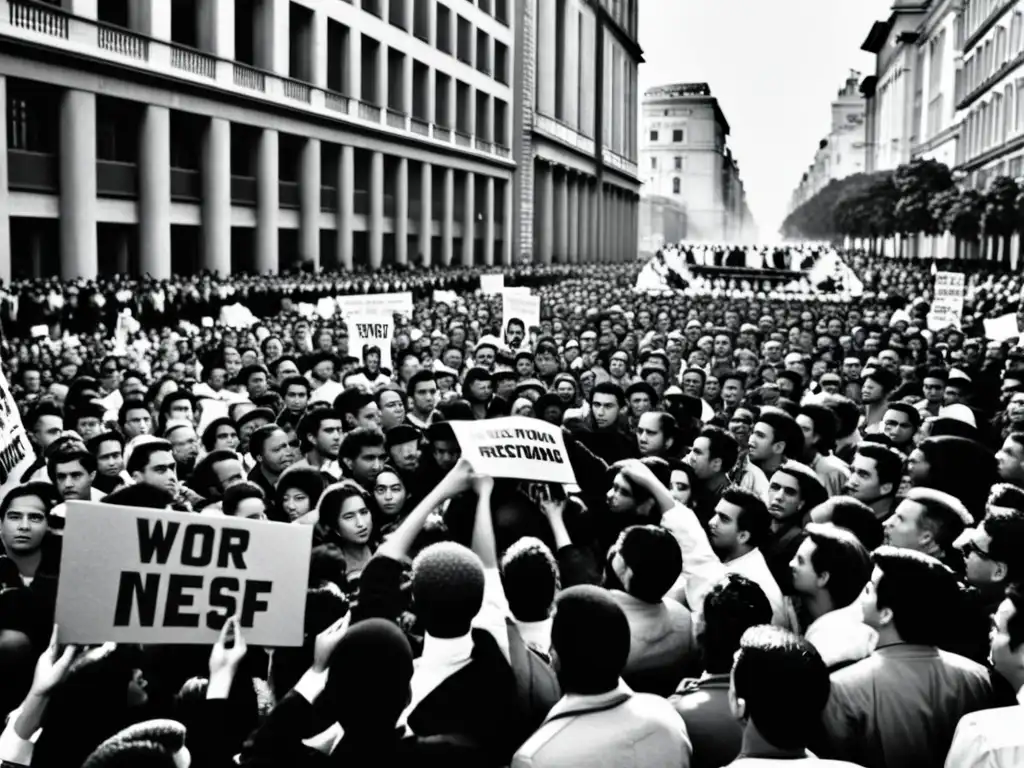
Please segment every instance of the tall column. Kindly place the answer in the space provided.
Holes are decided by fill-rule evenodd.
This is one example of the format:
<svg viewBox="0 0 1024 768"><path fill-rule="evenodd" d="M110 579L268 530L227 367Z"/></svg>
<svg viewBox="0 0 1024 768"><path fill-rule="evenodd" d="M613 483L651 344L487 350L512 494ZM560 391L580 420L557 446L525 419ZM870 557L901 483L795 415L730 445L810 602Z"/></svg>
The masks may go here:
<svg viewBox="0 0 1024 768"><path fill-rule="evenodd" d="M580 208L580 239L579 248L581 264L589 264L593 260L591 251L590 226L590 179L586 176L581 176L577 192Z"/></svg>
<svg viewBox="0 0 1024 768"><path fill-rule="evenodd" d="M280 267L279 258L279 192L280 188L279 157L279 135L277 130L267 128L262 130L257 144L257 202L255 260L255 269L258 274L277 273Z"/></svg>
<svg viewBox="0 0 1024 768"><path fill-rule="evenodd" d="M436 91L436 80L437 74L435 68L431 67L427 70L425 119L432 124L439 124L439 117L436 113L437 108Z"/></svg>
<svg viewBox="0 0 1024 768"><path fill-rule="evenodd" d="M374 98L377 104L385 110L390 106L388 97L389 93L389 47L381 41L378 45L376 61L377 75L375 82L376 92Z"/></svg>
<svg viewBox="0 0 1024 768"><path fill-rule="evenodd" d="M542 0L536 4L536 109L549 116L555 117L556 83L558 77L556 52L557 48L556 34L558 29L557 17L559 2L546 2Z"/></svg>
<svg viewBox="0 0 1024 768"><path fill-rule="evenodd" d="M326 88L328 64L327 60L328 38L328 16L322 11L314 11L312 21L312 44L308 52L310 69L310 79L313 85L320 88Z"/></svg>
<svg viewBox="0 0 1024 768"><path fill-rule="evenodd" d="M314 270L318 270L320 265L320 234L319 221L321 206L321 143L319 139L307 138L303 147L300 168L300 232L299 245L300 259L311 264Z"/></svg>
<svg viewBox="0 0 1024 768"><path fill-rule="evenodd" d="M230 274L231 260L231 209L230 186L230 122L222 118L211 118L203 139L203 171L202 176L203 190L202 213L203 245L203 269L219 272L222 277Z"/></svg>
<svg viewBox="0 0 1024 768"><path fill-rule="evenodd" d="M493 266L495 253L495 219L496 211L495 188L495 177L486 175L485 180L484 242L483 246L484 262L485 266Z"/></svg>
<svg viewBox="0 0 1024 768"><path fill-rule="evenodd" d="M235 56L235 15L234 2L230 0L204 0L199 3L199 44L201 49L227 60L233 60Z"/></svg>
<svg viewBox="0 0 1024 768"><path fill-rule="evenodd" d="M589 237L591 245L591 263L601 263L603 259L603 251L604 245L601 228L601 199L602 187L599 179L594 178L589 192L590 212L590 228Z"/></svg>
<svg viewBox="0 0 1024 768"><path fill-rule="evenodd" d="M466 133L470 136L478 136L476 104L476 89L471 84L467 89L467 112Z"/></svg>
<svg viewBox="0 0 1024 768"><path fill-rule="evenodd" d="M465 172L464 201L461 257L463 266L472 266L474 262L476 233L475 226L476 217L475 204L475 174L471 172Z"/></svg>
<svg viewBox="0 0 1024 768"><path fill-rule="evenodd" d="M454 240L454 199L455 195L454 184L454 171L450 166L443 170L443 203L442 226L442 266L449 266L453 263Z"/></svg>
<svg viewBox="0 0 1024 768"><path fill-rule="evenodd" d="M394 232L396 263L405 266L408 262L409 218L409 162L407 158L399 157L397 165L395 191L395 199Z"/></svg>
<svg viewBox="0 0 1024 768"><path fill-rule="evenodd" d="M511 177L503 182L503 194L504 200L502 221L503 235L502 265L509 266L513 265L513 252L514 228L515 224L514 215L513 190L513 182Z"/></svg>
<svg viewBox="0 0 1024 768"><path fill-rule="evenodd" d="M373 151L371 155L370 182L369 196L370 200L369 240L369 257L371 269L379 269L382 265L383 260L384 220L384 154L378 151Z"/></svg>
<svg viewBox="0 0 1024 768"><path fill-rule="evenodd" d="M594 220L595 231L598 246L596 250L599 263L609 263L611 249L608 239L608 220L610 213L610 208L607 203L607 188L599 179L595 187L596 199L596 214Z"/></svg>
<svg viewBox="0 0 1024 768"><path fill-rule="evenodd" d="M579 128L580 36L580 12L575 4L565 3L564 40L560 42L564 46L562 75L563 79L563 120L574 129Z"/></svg>
<svg viewBox="0 0 1024 768"><path fill-rule="evenodd" d="M414 58L406 52L403 56L402 94L401 103L401 108L404 113L411 116L413 113L413 102ZM407 1L407 8L413 5Z"/></svg>
<svg viewBox="0 0 1024 768"><path fill-rule="evenodd" d="M420 258L424 267L429 267L432 263L432 245L433 213L432 208L433 178L432 165L424 161L421 165L420 194L420 209L418 246Z"/></svg>
<svg viewBox="0 0 1024 768"><path fill-rule="evenodd" d="M353 227L354 205L354 147L350 145L342 145L339 155L338 180L339 197L337 227L337 262L343 269L351 271L353 267Z"/></svg>
<svg viewBox="0 0 1024 768"><path fill-rule="evenodd" d="M96 155L96 102L94 93L69 89L64 92L60 113L60 199L59 204L61 235L61 277L65 279L83 278L95 279L98 271L97 232Z"/></svg>
<svg viewBox="0 0 1024 768"><path fill-rule="evenodd" d="M157 279L169 279L172 273L171 254L171 230L170 217L171 205L170 156L170 115L169 108L147 104L143 109L140 131L139 185L139 271L143 274L148 273Z"/></svg>
<svg viewBox="0 0 1024 768"><path fill-rule="evenodd" d="M362 57L361 33L351 27L348 34L345 93L351 98L358 100L363 100L362 87L362 77L361 73Z"/></svg>
<svg viewBox="0 0 1024 768"><path fill-rule="evenodd" d="M8 190L8 164L6 151L0 151L0 282L10 282L12 274L12 264L11 259ZM0 113L3 117L0 122L0 148L7 148L7 119L6 114L7 106L6 77L0 74Z"/></svg>
<svg viewBox="0 0 1024 768"><path fill-rule="evenodd" d="M568 251L569 263L576 264L580 263L579 242L579 232L580 220L578 175L570 174L568 180Z"/></svg>
<svg viewBox="0 0 1024 768"><path fill-rule="evenodd" d="M549 265L553 262L554 236L554 178L553 167L545 163L538 163L537 168L541 193L540 198L540 214L536 221L539 226L538 241L540 253L540 264Z"/></svg>
<svg viewBox="0 0 1024 768"><path fill-rule="evenodd" d="M568 254L569 236L568 172L564 170L558 172L554 184L555 197L554 204L555 208L554 215L555 247L554 256L558 263L564 264L569 262Z"/></svg>

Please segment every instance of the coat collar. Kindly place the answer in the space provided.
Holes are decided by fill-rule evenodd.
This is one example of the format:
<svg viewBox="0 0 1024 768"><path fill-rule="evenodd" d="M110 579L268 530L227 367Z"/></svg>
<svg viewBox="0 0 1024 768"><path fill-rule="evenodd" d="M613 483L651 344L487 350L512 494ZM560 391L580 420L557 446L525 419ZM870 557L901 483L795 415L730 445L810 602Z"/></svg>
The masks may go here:
<svg viewBox="0 0 1024 768"><path fill-rule="evenodd" d="M553 706L544 722L548 722L552 720L578 716L591 713L609 710L626 702L632 697L633 691L620 679L617 687L609 692L594 695L566 694Z"/></svg>

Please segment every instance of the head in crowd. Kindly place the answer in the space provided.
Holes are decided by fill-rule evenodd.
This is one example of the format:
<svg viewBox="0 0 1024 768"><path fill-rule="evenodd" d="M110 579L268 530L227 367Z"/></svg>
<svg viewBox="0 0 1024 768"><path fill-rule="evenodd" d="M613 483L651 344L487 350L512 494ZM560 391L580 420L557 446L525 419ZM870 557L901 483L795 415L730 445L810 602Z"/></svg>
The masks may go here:
<svg viewBox="0 0 1024 768"><path fill-rule="evenodd" d="M544 542L534 537L522 537L505 551L501 561L502 582L512 615L520 622L540 622L550 617L555 598L560 588L560 577L558 565L552 552Z"/></svg>
<svg viewBox="0 0 1024 768"><path fill-rule="evenodd" d="M682 553L674 536L659 526L647 525L643 526L630 526L621 533L609 558L611 567L618 581L628 594L646 603L659 604L682 572Z"/></svg>
<svg viewBox="0 0 1024 768"><path fill-rule="evenodd" d="M769 477L768 502L768 510L774 520L774 525L798 525L809 515L810 511L828 499L827 491L818 476L807 466L795 461L786 461Z"/></svg>
<svg viewBox="0 0 1024 768"><path fill-rule="evenodd" d="M563 590L557 597L551 633L553 661L563 693L590 695L606 693L616 688L630 652L630 628L625 614L608 592L601 588L589 585L579 585Z"/></svg>
<svg viewBox="0 0 1024 768"><path fill-rule="evenodd" d="M703 622L700 637L704 669L708 674L719 675L729 673L744 633L751 627L770 624L773 616L771 605L762 588L748 577L735 573L728 573L708 591L703 604Z"/></svg>
<svg viewBox="0 0 1024 768"><path fill-rule="evenodd" d="M729 486L723 493L715 508L715 513L709 524L709 539L718 556L725 562L734 560L762 545L768 538L771 532L772 516L765 504L757 494L737 486Z"/></svg>
<svg viewBox="0 0 1024 768"><path fill-rule="evenodd" d="M904 460L902 455L893 449L876 443L865 442L858 446L851 465L851 473L844 490L847 494L869 505L885 502L894 498L902 477Z"/></svg>
<svg viewBox="0 0 1024 768"><path fill-rule="evenodd" d="M793 589L807 602L812 601L818 605L818 615L850 605L857 598L871 574L870 555L854 534L831 523L822 524L810 523L805 528L807 535L790 564L793 576Z"/></svg>

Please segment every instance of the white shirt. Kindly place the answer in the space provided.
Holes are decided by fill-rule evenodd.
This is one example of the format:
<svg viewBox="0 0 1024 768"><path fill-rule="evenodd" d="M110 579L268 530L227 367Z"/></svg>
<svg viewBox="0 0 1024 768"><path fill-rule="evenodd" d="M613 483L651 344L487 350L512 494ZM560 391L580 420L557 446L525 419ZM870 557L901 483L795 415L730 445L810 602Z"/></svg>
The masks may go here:
<svg viewBox="0 0 1024 768"><path fill-rule="evenodd" d="M525 644L546 655L550 654L551 644L551 635L552 619L548 618L541 621L528 622L513 620Z"/></svg>
<svg viewBox="0 0 1024 768"><path fill-rule="evenodd" d="M863 623L863 616L858 604L854 602L849 606L829 612L815 620L804 633L804 638L817 649L827 667L847 662L854 662L865 658L873 652L877 641L877 632Z"/></svg>
<svg viewBox="0 0 1024 768"><path fill-rule="evenodd" d="M1024 687L1017 694L1018 705L980 711L968 714L961 718L945 763L945 768L1018 768L1024 765L1024 709Z"/></svg>

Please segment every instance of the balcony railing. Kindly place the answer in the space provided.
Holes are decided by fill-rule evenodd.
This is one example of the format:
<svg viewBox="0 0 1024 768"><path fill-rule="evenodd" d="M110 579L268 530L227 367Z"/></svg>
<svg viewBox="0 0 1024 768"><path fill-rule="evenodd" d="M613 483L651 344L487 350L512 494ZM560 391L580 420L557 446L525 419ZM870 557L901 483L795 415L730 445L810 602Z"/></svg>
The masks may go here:
<svg viewBox="0 0 1024 768"><path fill-rule="evenodd" d="M595 150L594 140L580 133L568 125L541 113L534 113L534 127L542 133L565 143L588 155L593 155Z"/></svg>
<svg viewBox="0 0 1024 768"><path fill-rule="evenodd" d="M98 35L97 40L100 48L122 56L142 61L148 61L149 55L149 46L146 38L126 30L108 26L101 26L97 28Z"/></svg>
<svg viewBox="0 0 1024 768"><path fill-rule="evenodd" d="M200 76L212 79L216 79L216 59L212 56L200 51L175 44L171 44L171 67Z"/></svg>
<svg viewBox="0 0 1024 768"><path fill-rule="evenodd" d="M266 92L266 75L258 69L238 63L234 63L233 68L233 81L235 85L243 88L260 92Z"/></svg>
<svg viewBox="0 0 1024 768"><path fill-rule="evenodd" d="M608 148L604 148L602 155L604 163L616 169L637 177L638 172L638 168L636 164L630 160L619 155Z"/></svg>
<svg viewBox="0 0 1024 768"><path fill-rule="evenodd" d="M293 80L282 80L283 84L283 92L286 98L309 103L311 100L311 85Z"/></svg>
<svg viewBox="0 0 1024 768"><path fill-rule="evenodd" d="M233 61L165 39L159 39L76 15L37 0L0 0L0 40L27 41L76 58L85 56L114 62L121 66L163 77L201 79L209 88L269 103L287 102L296 108L343 122L355 120L386 126L392 131L403 132L416 141L458 146L461 151L509 161L510 153L507 148L464 133L453 136L452 130L397 110L384 110L379 106L355 100L341 93L298 81L241 62Z"/></svg>

